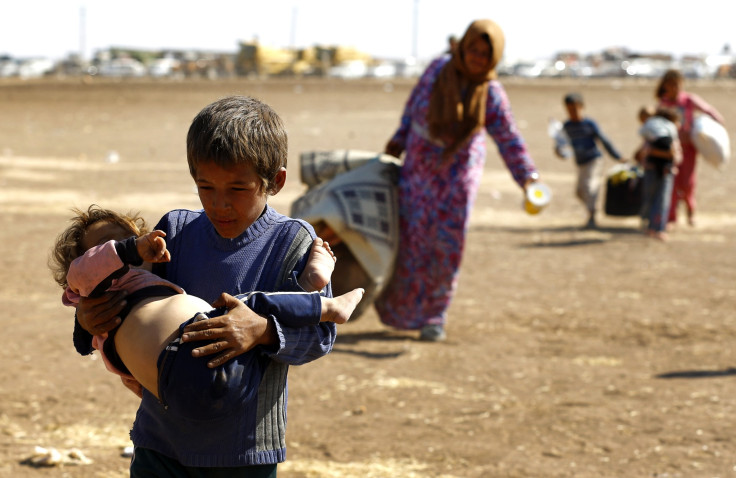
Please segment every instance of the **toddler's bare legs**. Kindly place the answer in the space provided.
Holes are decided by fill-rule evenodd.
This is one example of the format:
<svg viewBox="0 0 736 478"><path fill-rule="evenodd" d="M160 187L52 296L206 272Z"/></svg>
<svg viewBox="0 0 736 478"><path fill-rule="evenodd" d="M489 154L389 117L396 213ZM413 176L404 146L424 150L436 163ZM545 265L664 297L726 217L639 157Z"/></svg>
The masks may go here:
<svg viewBox="0 0 736 478"><path fill-rule="evenodd" d="M299 285L305 290L309 292L321 291L329 282L335 266L336 259L328 243L317 237L313 242L306 267L298 278Z"/></svg>
<svg viewBox="0 0 736 478"><path fill-rule="evenodd" d="M321 297L322 311L320 322L325 322L330 321L338 324L342 324L346 323L362 298L365 291L361 288L356 288L351 291L339 296L333 298Z"/></svg>

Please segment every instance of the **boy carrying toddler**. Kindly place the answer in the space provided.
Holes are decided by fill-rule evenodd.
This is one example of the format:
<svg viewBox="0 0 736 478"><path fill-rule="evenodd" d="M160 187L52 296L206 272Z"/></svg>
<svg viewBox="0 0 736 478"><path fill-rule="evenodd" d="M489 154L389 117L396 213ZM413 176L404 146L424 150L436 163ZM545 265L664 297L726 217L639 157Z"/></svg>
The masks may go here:
<svg viewBox="0 0 736 478"><path fill-rule="evenodd" d="M195 211L181 209L167 212L154 228L164 232L171 261L152 265L154 273L217 307L224 307L228 313L192 323L184 328L178 353L159 357L158 369L169 383L188 381L188 374L178 372L200 366L204 356L216 355L207 364L219 372L231 389L243 390L235 399L201 416L174 413L145 389L131 433L135 449L130 469L131 477L154 476L222 476L275 477L277 464L285 460L287 378L288 366L307 363L330 353L336 336L335 322L323 322L302 327L289 327L277 317L261 317L233 296L250 291L303 291L297 279L305 268L315 234L308 223L279 214L267 204L268 196L277 194L286 183L287 135L282 120L268 105L247 96L230 96L209 104L194 118L187 136L187 160L203 209ZM126 303L123 292L108 292L98 299L81 299L77 307L77 320L88 335L107 332L121 322L117 315ZM201 404L212 390L192 387L191 399ZM330 284L322 292L331 298ZM195 349L193 344L207 340Z"/></svg>

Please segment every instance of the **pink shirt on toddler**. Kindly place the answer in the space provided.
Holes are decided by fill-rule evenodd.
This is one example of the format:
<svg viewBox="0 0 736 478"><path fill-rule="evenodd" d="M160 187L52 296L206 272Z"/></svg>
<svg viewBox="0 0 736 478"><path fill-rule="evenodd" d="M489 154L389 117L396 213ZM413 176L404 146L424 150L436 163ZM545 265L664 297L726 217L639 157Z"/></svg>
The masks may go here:
<svg viewBox="0 0 736 478"><path fill-rule="evenodd" d="M67 276L68 285L62 296L62 303L67 306L76 306L79 302L80 297L89 297L96 293L123 290L131 293L146 287L155 286L166 286L179 293L185 293L183 289L172 282L164 280L151 272L143 269L133 269L119 256L116 247L117 241L111 240L103 244L93 247L86 251L84 255L75 259L70 266ZM99 351L107 369L127 380L135 380L132 376L117 369L108 359L103 351L103 345L109 334L105 333L98 335L93 335L92 346ZM101 288L100 285L109 281L109 287ZM117 278L112 278L116 274L121 276Z"/></svg>

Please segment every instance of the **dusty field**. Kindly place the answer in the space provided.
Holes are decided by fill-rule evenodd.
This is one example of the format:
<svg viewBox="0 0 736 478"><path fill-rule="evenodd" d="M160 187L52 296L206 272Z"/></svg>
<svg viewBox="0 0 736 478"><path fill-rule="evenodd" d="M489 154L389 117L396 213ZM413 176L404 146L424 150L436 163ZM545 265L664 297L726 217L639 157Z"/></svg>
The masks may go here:
<svg viewBox="0 0 736 478"><path fill-rule="evenodd" d="M574 165L553 158L545 127L550 116L563 117L562 95L573 88L585 94L588 112L624 153L636 147L637 107L652 101L653 83L604 80L584 83L505 82L518 121L545 180L554 189L553 203L538 217L520 211L521 196L491 146L483 183L472 221L458 295L451 308L446 344L416 342L416 333L396 332L381 325L373 311L342 327L333 354L318 362L290 370L288 461L279 468L279 477L723 477L736 475L736 400L734 340L736 336L736 175L700 164L698 227L679 226L667 245L647 240L637 231L637 220L602 217L599 231L579 231L586 215L573 196ZM66 225L70 207L96 203L112 208L140 210L152 223L172 207L199 207L185 163L184 139L189 123L201 106L229 93L251 94L269 102L283 115L290 132L290 174L287 186L271 203L284 213L303 190L298 177L298 153L305 150L340 149L380 150L395 127L411 83L289 81L214 83L69 82L0 84L0 301L4 311L0 382L0 475L18 477L126 477L128 459L121 456L138 402L98 360L77 356L71 344L72 311L64 308L45 264L54 236ZM736 83L686 84L721 110L736 140ZM37 446L81 450L93 464L35 469L23 463ZM113 151L120 157L116 164L105 161Z"/></svg>

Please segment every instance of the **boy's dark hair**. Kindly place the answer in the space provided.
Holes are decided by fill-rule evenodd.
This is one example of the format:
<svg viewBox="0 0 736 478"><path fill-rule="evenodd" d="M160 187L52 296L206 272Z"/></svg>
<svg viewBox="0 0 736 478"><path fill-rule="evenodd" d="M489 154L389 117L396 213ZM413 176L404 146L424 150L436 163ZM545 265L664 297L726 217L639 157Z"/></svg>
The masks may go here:
<svg viewBox="0 0 736 478"><path fill-rule="evenodd" d="M288 145L286 129L281 119L275 111L266 104L254 98L245 96L229 96L216 101L207 106L196 115L189 129L187 137L187 158L191 176L196 179L197 166L202 163L213 163L221 167L226 168L241 164L251 164L263 182L263 189L267 194L275 191L273 181L279 170L287 165Z"/></svg>
<svg viewBox="0 0 736 478"><path fill-rule="evenodd" d="M103 221L116 224L129 231L131 235L140 236L148 232L145 220L137 213L120 214L114 211L105 209L93 204L85 211L76 208L72 209L75 215L70 219L72 223L68 228L58 235L49 260L49 267L56 282L64 289L68 286L66 277L71 264L76 258L82 256L85 252L82 241L87 230L90 226L98 222Z"/></svg>
<svg viewBox="0 0 736 478"><path fill-rule="evenodd" d="M583 96L578 93L570 93L564 96L564 103L566 104L570 104L583 105Z"/></svg>
<svg viewBox="0 0 736 478"><path fill-rule="evenodd" d="M680 116L679 112L675 109L666 107L658 107L655 112L655 116L659 116L664 118L674 123L680 121Z"/></svg>

